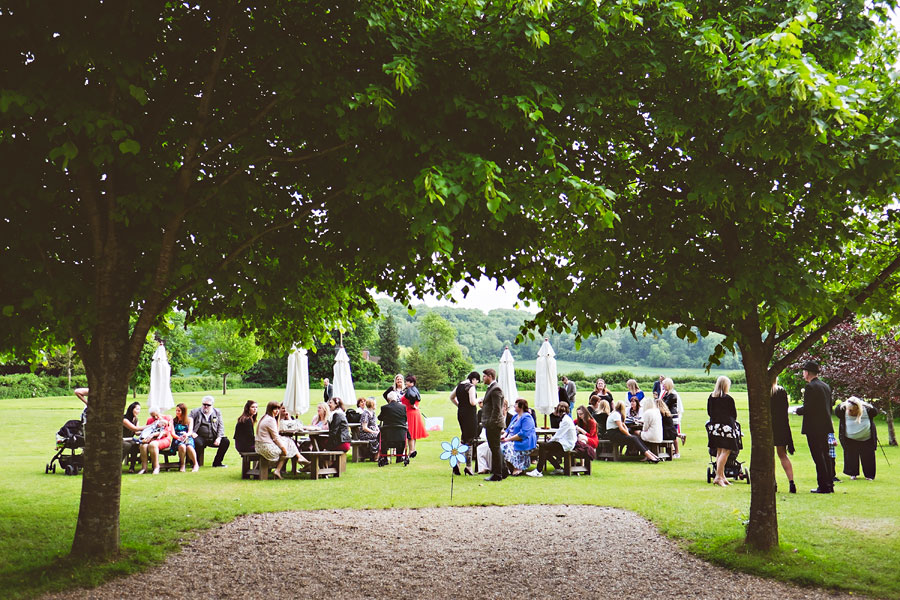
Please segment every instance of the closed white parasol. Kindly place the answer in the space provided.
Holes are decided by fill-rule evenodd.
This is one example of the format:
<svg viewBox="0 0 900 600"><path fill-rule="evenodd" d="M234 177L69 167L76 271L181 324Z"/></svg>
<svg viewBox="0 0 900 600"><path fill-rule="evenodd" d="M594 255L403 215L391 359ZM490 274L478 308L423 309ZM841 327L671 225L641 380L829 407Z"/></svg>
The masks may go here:
<svg viewBox="0 0 900 600"><path fill-rule="evenodd" d="M148 408L156 408L163 412L172 409L175 405L170 386L170 378L171 370L168 360L164 344L159 344L153 355L151 368L148 401Z"/></svg>
<svg viewBox="0 0 900 600"><path fill-rule="evenodd" d="M539 351L536 362L535 385L535 410L547 416L551 413L559 403L557 376L557 368L554 351L546 337Z"/></svg>
<svg viewBox="0 0 900 600"><path fill-rule="evenodd" d="M310 409L310 397L307 350L295 348L288 357L287 376L287 383L283 403L288 412L293 415L305 414Z"/></svg>
<svg viewBox="0 0 900 600"><path fill-rule="evenodd" d="M333 383L334 396L343 400L345 407L353 407L356 403L356 397L351 373L349 357L342 345L335 358L333 374Z"/></svg>
<svg viewBox="0 0 900 600"><path fill-rule="evenodd" d="M516 385L514 362L513 357L507 345L500 359L498 374L498 384L508 402L508 409L511 414L515 414L515 402L518 397L518 393Z"/></svg>

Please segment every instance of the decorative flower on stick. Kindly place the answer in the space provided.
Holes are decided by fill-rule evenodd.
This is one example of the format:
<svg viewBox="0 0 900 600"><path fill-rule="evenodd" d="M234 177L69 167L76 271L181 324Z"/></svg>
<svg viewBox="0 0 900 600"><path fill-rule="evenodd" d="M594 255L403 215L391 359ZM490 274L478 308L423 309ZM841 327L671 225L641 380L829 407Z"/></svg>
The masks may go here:
<svg viewBox="0 0 900 600"><path fill-rule="evenodd" d="M469 449L468 445L460 443L459 437L455 437L449 442L443 442L441 444L443 451L439 458L442 460L448 460L451 467L455 468L461 463L466 464L466 453ZM451 483L450 498L452 501L453 489L453 475L451 470Z"/></svg>

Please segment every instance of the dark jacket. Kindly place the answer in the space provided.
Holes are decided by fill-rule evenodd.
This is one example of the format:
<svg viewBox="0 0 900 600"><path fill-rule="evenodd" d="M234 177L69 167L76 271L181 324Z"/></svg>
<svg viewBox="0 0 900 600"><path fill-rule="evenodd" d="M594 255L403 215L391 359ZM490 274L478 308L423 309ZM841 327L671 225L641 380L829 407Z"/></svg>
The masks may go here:
<svg viewBox="0 0 900 600"><path fill-rule="evenodd" d="M377 419L381 422L381 433L385 442L401 440L405 442L407 434L407 413L406 408L401 402L397 401L382 405Z"/></svg>
<svg viewBox="0 0 900 600"><path fill-rule="evenodd" d="M255 440L254 423L249 418L243 421L239 420L235 424L234 437L235 448L239 452L255 452Z"/></svg>
<svg viewBox="0 0 900 600"><path fill-rule="evenodd" d="M501 428L505 427L506 421L502 407L504 396L502 390L497 382L493 382L486 391L483 400L483 411L482 418L484 427L492 425Z"/></svg>
<svg viewBox="0 0 900 600"><path fill-rule="evenodd" d="M208 440L214 440L217 438L225 438L225 429L221 413L218 408L212 407L211 411L206 423L203 422L204 417L202 408L196 408L191 411L189 416L193 421L193 430L201 439Z"/></svg>
<svg viewBox="0 0 900 600"><path fill-rule="evenodd" d="M323 392L323 396L325 403L332 399L333 395L333 386L330 382L328 385L324 387Z"/></svg>
<svg viewBox="0 0 900 600"><path fill-rule="evenodd" d="M347 420L343 411L338 410L333 413L329 425L329 445L332 447L345 443L350 443L352 438L350 434Z"/></svg>
<svg viewBox="0 0 900 600"><path fill-rule="evenodd" d="M802 406L797 409L796 413L803 416L801 433L805 435L823 435L834 432L831 416L832 396L829 386L816 377L806 384L804 391L804 401Z"/></svg>

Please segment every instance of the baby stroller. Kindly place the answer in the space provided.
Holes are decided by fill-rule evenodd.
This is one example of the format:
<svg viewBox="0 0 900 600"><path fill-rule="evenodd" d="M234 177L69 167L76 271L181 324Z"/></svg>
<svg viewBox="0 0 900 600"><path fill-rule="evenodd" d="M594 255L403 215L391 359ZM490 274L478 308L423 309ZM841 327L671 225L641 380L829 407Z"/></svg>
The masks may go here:
<svg viewBox="0 0 900 600"><path fill-rule="evenodd" d="M381 426L378 439L379 443L377 458L377 463L380 468L389 464L391 458L395 458L396 463L402 462L404 466L408 466L410 462L408 447L408 428L404 426Z"/></svg>
<svg viewBox="0 0 900 600"><path fill-rule="evenodd" d="M732 451L729 455L724 467L724 474L726 478L737 480L746 480L747 484L751 484L749 470L743 467L743 462L737 460L740 451ZM716 449L709 447L710 462L707 471L707 482L711 483L716 475L715 471L716 467L715 461L716 453Z"/></svg>
<svg viewBox="0 0 900 600"><path fill-rule="evenodd" d="M69 420L61 427L56 436L56 445L57 451L45 468L45 473L55 473L57 461L66 475L76 475L84 466L83 449L85 445L83 423L79 420ZM64 453L69 449L69 454Z"/></svg>

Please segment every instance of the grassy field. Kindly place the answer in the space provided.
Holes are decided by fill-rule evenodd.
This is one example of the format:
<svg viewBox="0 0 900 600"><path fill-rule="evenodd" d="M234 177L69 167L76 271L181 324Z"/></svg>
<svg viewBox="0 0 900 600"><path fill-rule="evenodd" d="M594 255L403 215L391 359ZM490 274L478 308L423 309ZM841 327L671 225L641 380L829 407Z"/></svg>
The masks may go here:
<svg viewBox="0 0 900 600"><path fill-rule="evenodd" d="M44 475L44 467L53 454L56 430L67 420L80 415L80 403L74 397L0 401L0 444L4 458L0 473L0 597L28 598L45 591L95 583L154 564L200 529L216 525L243 514L283 510L441 506L449 504L449 466L438 459L440 443L456 434L455 409L443 394L426 394L421 407L428 416L444 416L446 427L419 444L419 457L407 468L392 465L381 470L374 463L349 464L346 476L336 480L241 481L238 454L231 450L228 469L203 468L198 474L123 475L121 530L124 558L118 562L86 568L65 559L73 536L82 476ZM591 504L626 508L640 513L690 551L719 564L801 584L845 589L878 597L900 598L900 460L900 448L887 448L892 467L887 467L879 450L878 476L875 482L843 480L833 496L810 495L807 490L815 486L814 468L799 430L799 417L791 417L798 451L793 460L800 494L788 495L786 479L780 470L778 499L781 549L764 556L737 553L749 509L750 486L741 483L722 489L706 483L705 393L685 393L687 443L680 460L654 466L632 462L596 463L593 476L585 478L514 478L492 486L475 477L456 479L453 505L540 503ZM282 390L249 389L217 397L230 431L245 399L281 400ZM176 401L197 407L202 393L176 394ZM746 395L737 393L741 423L747 426ZM749 459L749 438L741 457Z"/></svg>
<svg viewBox="0 0 900 600"><path fill-rule="evenodd" d="M606 372L622 370L628 371L637 376L656 377L661 374L672 377L687 376L705 377L723 375L729 375L736 370L720 369L714 369L708 373L703 368L666 368L662 369L651 367L623 365L614 364L610 365L557 360L557 370L559 374L563 374L581 371L588 377ZM526 360L520 360L516 359L514 365L518 369L535 370L536 359ZM489 367L498 369L498 362L475 365L475 369L479 371Z"/></svg>

